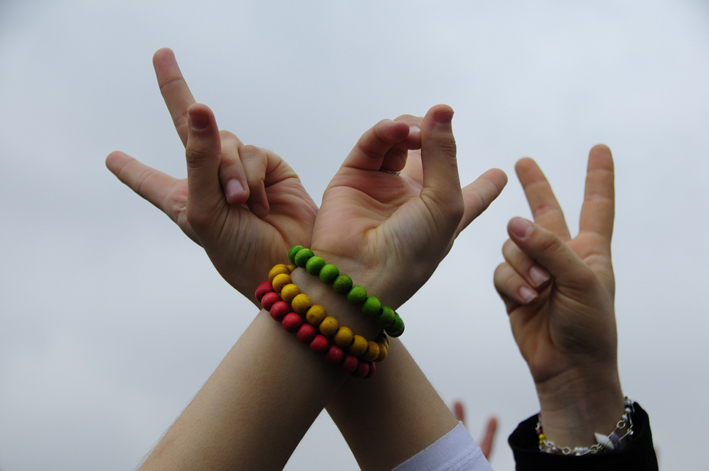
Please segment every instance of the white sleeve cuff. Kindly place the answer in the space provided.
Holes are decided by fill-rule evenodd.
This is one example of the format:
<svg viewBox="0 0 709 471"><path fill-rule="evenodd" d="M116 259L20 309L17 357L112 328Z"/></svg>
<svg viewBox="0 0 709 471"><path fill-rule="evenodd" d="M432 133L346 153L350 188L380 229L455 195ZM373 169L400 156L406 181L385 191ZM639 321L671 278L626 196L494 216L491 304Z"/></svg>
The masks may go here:
<svg viewBox="0 0 709 471"><path fill-rule="evenodd" d="M463 424L459 423L456 427L432 444L394 469L394 471L493 471L477 444L472 438Z"/></svg>

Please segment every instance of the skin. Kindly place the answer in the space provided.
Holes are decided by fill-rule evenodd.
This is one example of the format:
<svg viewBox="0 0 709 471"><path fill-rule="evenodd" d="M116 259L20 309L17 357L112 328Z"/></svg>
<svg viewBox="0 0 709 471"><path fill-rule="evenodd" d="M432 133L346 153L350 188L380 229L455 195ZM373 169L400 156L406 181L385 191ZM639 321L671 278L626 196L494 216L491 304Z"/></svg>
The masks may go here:
<svg viewBox="0 0 709 471"><path fill-rule="evenodd" d="M256 286L276 263L282 263L290 246L298 244L312 247L313 251L338 267L392 308L397 308L428 279L452 245L454 238L497 197L507 180L503 172L491 169L461 191L457 172L455 144L451 126L453 111L445 105L434 106L424 118L405 117L380 122L362 136L325 192L319 212L293 172L282 159L265 150L243 145L234 135L219 131L210 108L195 103L170 50L159 50L154 59L156 75L180 138L186 145L188 179L176 180L117 151L107 157L107 166L119 179L171 217L188 236L201 245L224 278L251 300ZM254 462L261 469L280 468L325 403L363 469L389 469L426 447L455 426L456 420L399 341L393 339L387 361L371 381L355 381L325 367L291 338L277 343L278 348L259 349L255 357L253 347L278 326L262 312L148 459L143 469L183 466L192 469L232 469L236 463ZM363 316L340 305L322 283L308 275L298 279L298 286L313 297L335 307L339 319L371 338L377 328L361 324ZM258 412L266 408L278 421L262 420ZM286 402L273 391L291 391ZM257 381L266 370L274 381ZM307 353L300 361L282 360L299 358L293 351ZM254 442L246 436L273 437ZM378 170L403 170L400 176ZM238 407L253 401L261 407ZM313 383L323 386L312 392ZM363 426L372 434L362 435ZM427 427L415 426L426 420Z"/></svg>
<svg viewBox="0 0 709 471"><path fill-rule="evenodd" d="M532 374L540 402L543 429L548 439L561 446L588 446L595 443L594 432L610 434L623 412L623 397L617 365L617 337L614 304L615 286L611 256L611 243L614 215L614 176L612 154L606 146L597 145L589 153L584 200L581 211L579 233L572 238L566 224L563 213L543 173L533 159L521 159L515 167L532 211L534 222L521 218L513 218L508 225L509 238L503 246L504 262L497 267L494 278L495 285L506 306L515 340Z"/></svg>

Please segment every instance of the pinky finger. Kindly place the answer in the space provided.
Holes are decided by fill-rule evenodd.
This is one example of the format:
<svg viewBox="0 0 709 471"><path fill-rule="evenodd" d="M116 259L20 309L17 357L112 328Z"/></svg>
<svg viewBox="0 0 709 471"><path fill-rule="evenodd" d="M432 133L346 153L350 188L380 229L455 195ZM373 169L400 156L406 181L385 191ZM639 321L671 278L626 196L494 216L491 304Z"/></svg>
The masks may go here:
<svg viewBox="0 0 709 471"><path fill-rule="evenodd" d="M538 294L509 263L505 262L497 266L494 275L494 282L495 288L502 299L505 302L508 313L520 306L529 304L533 302L538 298Z"/></svg>
<svg viewBox="0 0 709 471"><path fill-rule="evenodd" d="M240 150L241 161L244 168L250 195L247 204L252 213L263 220L270 212L270 207L265 188L265 182L269 167L269 154L267 150L251 145L242 146Z"/></svg>
<svg viewBox="0 0 709 471"><path fill-rule="evenodd" d="M239 139L232 133L225 131L220 131L220 135L222 144L222 151L219 174L223 190L227 200L232 205L240 205L247 201L249 197L249 190L244 169L239 154L239 148L243 145Z"/></svg>

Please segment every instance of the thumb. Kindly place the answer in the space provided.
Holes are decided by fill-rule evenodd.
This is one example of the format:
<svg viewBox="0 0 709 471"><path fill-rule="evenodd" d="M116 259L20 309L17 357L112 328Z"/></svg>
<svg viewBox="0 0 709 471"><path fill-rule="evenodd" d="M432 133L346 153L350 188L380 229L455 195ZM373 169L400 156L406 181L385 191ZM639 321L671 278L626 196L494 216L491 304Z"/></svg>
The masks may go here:
<svg viewBox="0 0 709 471"><path fill-rule="evenodd" d="M219 178L219 172L221 157L221 141L215 118L211 110L206 105L196 104L188 108L189 128L186 149L186 154L188 181L187 217L191 225L197 228L207 226L212 222L216 211L225 202Z"/></svg>
<svg viewBox="0 0 709 471"><path fill-rule="evenodd" d="M593 277L593 272L563 240L552 232L524 218L516 217L511 220L508 225L508 233L512 241L530 258L535 261L549 272L557 285L563 285L572 288L576 287L580 289L587 288L590 277Z"/></svg>
<svg viewBox="0 0 709 471"><path fill-rule="evenodd" d="M456 156L456 145L452 130L451 123L454 111L448 105L437 105L430 109L424 118L421 127L421 153L423 176L423 188L421 192L421 197L435 218L442 217L438 222L447 225L452 224L452 232L457 227L463 215L464 205L460 184Z"/></svg>

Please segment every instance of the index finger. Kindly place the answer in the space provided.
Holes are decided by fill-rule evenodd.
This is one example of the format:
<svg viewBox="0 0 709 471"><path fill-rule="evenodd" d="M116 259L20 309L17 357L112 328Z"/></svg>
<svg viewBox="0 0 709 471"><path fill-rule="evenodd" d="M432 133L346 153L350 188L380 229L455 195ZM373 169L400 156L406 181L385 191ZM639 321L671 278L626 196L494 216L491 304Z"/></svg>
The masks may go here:
<svg viewBox="0 0 709 471"><path fill-rule="evenodd" d="M382 120L363 134L341 166L365 170L379 170L386 159L398 161L401 168L385 168L392 171L400 171L405 163L407 150L399 145L406 139L409 133L409 126L403 122L388 120Z"/></svg>
<svg viewBox="0 0 709 471"><path fill-rule="evenodd" d="M535 161L529 158L523 158L516 163L515 169L523 188L535 222L546 229L551 231L565 241L570 240L570 235L563 212L552 190L551 186L543 173Z"/></svg>
<svg viewBox="0 0 709 471"><path fill-rule="evenodd" d="M582 207L580 219L580 232L592 232L598 234L607 242L609 247L612 236L614 219L614 165L610 149L604 145L595 145L590 152L586 177L584 201Z"/></svg>
<svg viewBox="0 0 709 471"><path fill-rule="evenodd" d="M173 51L168 48L162 48L155 53L153 57L153 63L159 87L164 100L171 115L174 125L183 144L186 146L188 134L188 126L187 109L196 102L187 85L176 61Z"/></svg>

